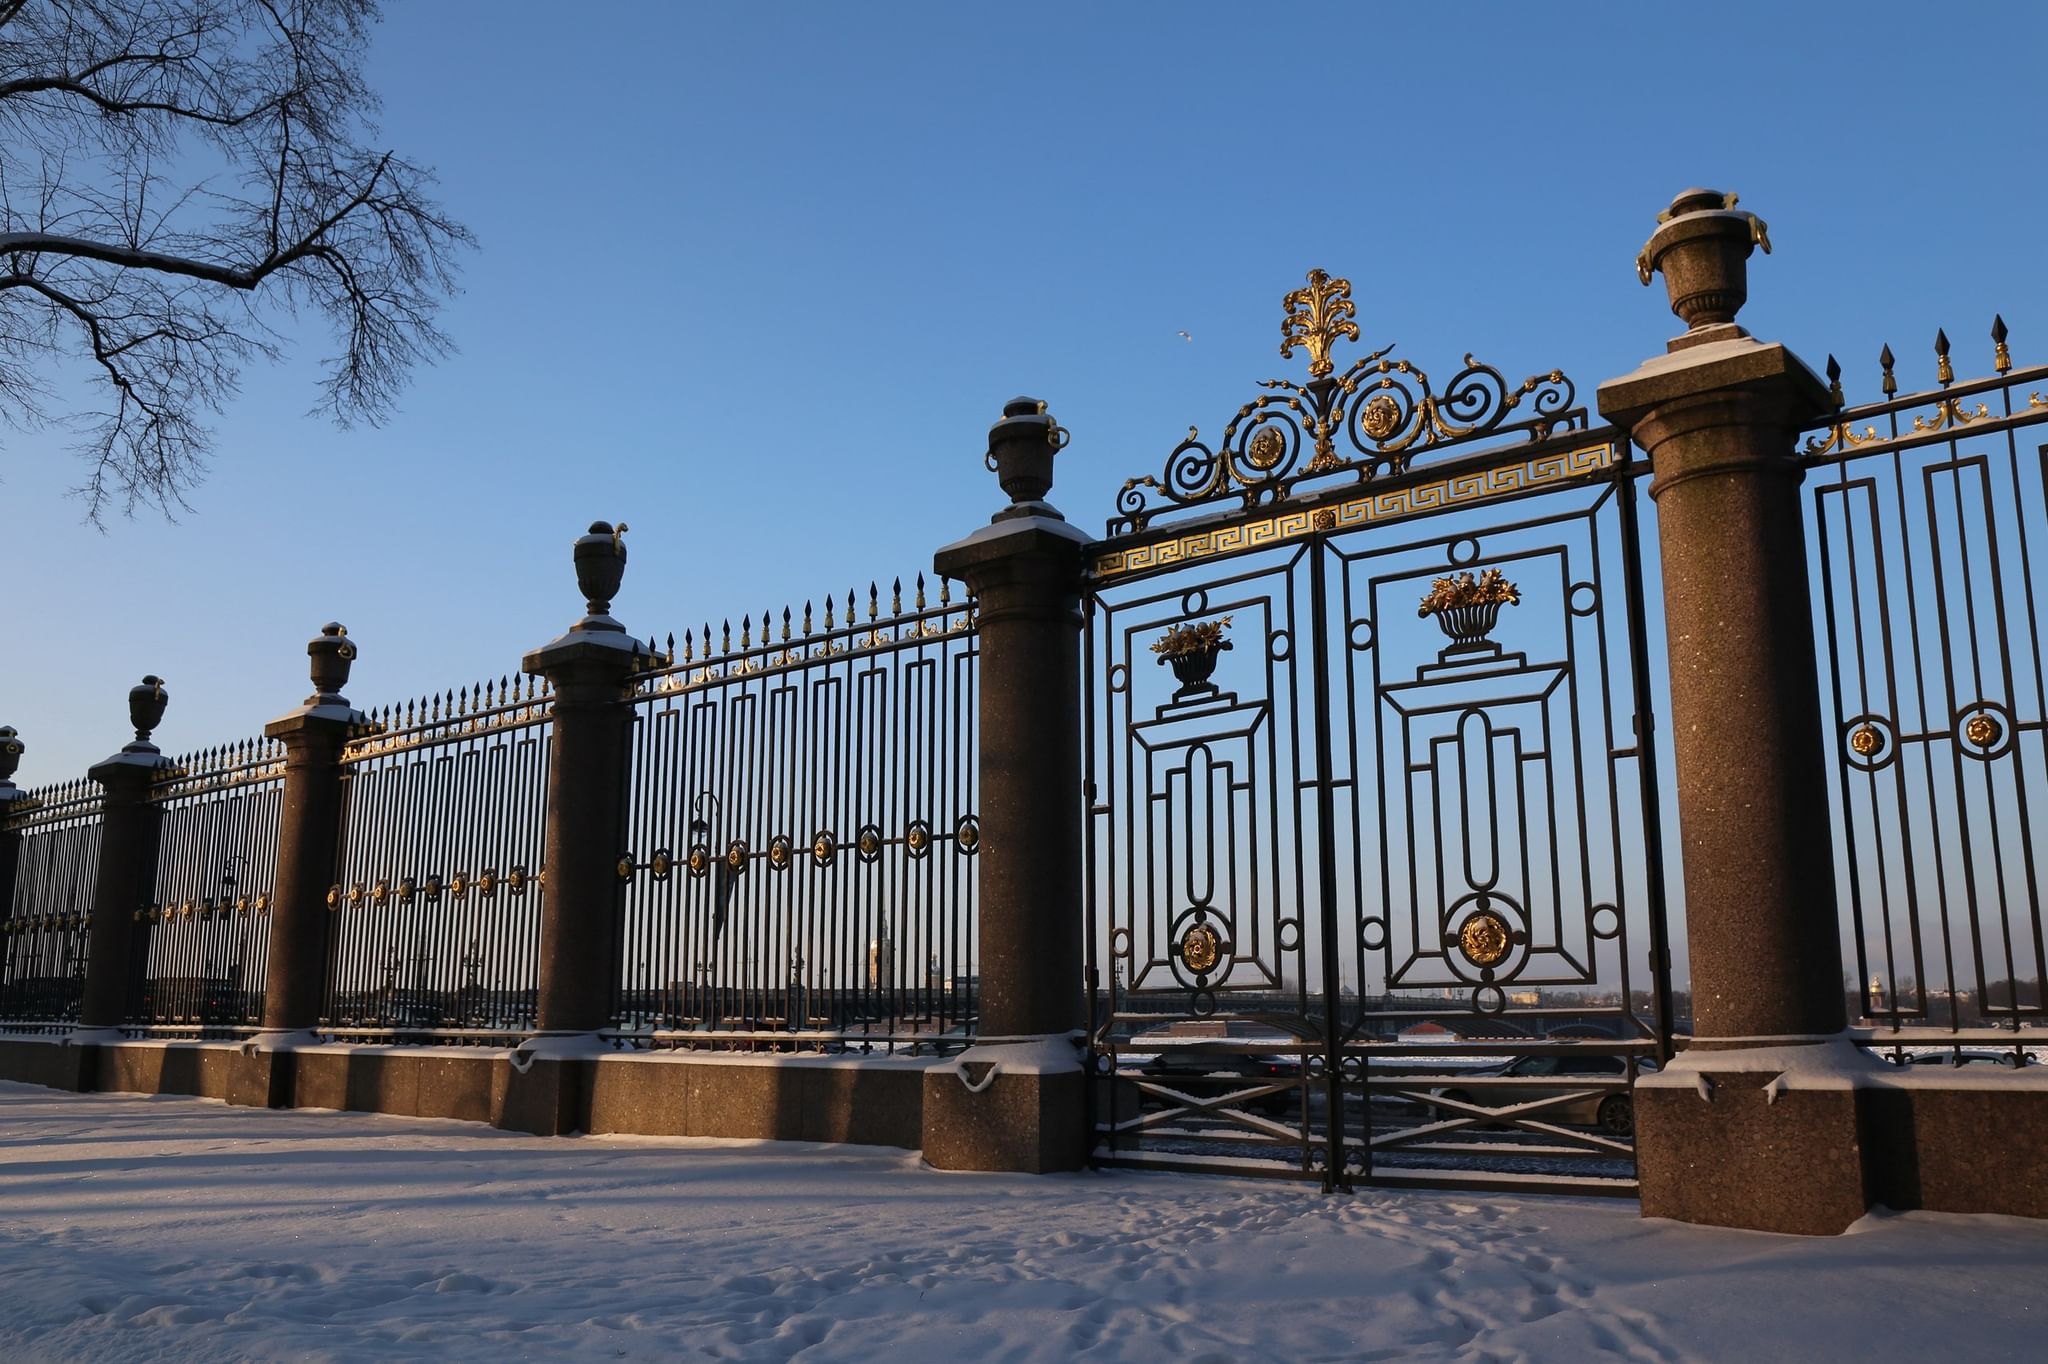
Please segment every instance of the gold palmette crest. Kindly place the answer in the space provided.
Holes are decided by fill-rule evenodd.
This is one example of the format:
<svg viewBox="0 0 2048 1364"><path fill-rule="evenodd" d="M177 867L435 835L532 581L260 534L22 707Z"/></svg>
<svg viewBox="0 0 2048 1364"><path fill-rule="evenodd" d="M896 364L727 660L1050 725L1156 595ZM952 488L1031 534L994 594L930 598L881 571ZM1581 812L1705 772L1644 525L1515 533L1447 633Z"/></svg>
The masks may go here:
<svg viewBox="0 0 2048 1364"><path fill-rule="evenodd" d="M1284 297L1283 339L1280 349L1281 358L1290 358L1297 344L1308 349L1311 378L1323 378L1332 373L1334 367L1328 352L1337 339L1359 340L1360 330L1354 319L1356 309L1351 297L1351 284L1347 279L1333 278L1319 268L1308 271L1306 286L1292 291Z"/></svg>
<svg viewBox="0 0 2048 1364"><path fill-rule="evenodd" d="M1585 428L1586 412L1575 406L1575 389L1560 369L1540 372L1514 385L1501 371L1467 353L1460 368L1440 390L1427 373L1407 359L1391 358L1392 343L1356 359L1340 374L1331 353L1336 342L1361 338L1350 282L1314 268L1305 285L1283 294L1281 357L1290 359L1298 346L1309 353L1308 380L1265 379L1257 385L1266 392L1239 406L1218 437L1205 442L1197 426L1169 452L1162 472L1128 479L1119 491L1111 535L1143 529L1156 513L1240 496L1249 507L1263 500L1285 501L1303 481L1349 472L1363 481L1406 473L1418 453L1487 435L1516 433L1543 442L1559 430Z"/></svg>

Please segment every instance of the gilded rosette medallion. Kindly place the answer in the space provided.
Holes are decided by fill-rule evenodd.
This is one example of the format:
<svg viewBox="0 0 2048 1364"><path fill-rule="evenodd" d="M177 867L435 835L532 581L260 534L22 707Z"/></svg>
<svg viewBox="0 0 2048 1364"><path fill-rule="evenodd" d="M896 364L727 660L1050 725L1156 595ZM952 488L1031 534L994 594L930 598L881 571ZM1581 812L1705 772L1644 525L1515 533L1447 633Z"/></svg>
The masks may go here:
<svg viewBox="0 0 2048 1364"><path fill-rule="evenodd" d="M1480 911L1468 917L1458 933L1458 948L1469 962L1482 969L1496 966L1508 955L1512 942L1509 927L1499 915L1489 911Z"/></svg>
<svg viewBox="0 0 2048 1364"><path fill-rule="evenodd" d="M1973 716L1965 723L1963 732L1966 740L1977 748L1987 750L1996 745L2003 736L2003 727L1996 717L1987 713L1980 713Z"/></svg>
<svg viewBox="0 0 2048 1364"><path fill-rule="evenodd" d="M1279 464L1286 451L1286 438L1277 428L1266 425L1252 435L1246 446L1246 460L1253 468L1262 471L1270 470Z"/></svg>
<svg viewBox="0 0 2048 1364"><path fill-rule="evenodd" d="M1207 924L1196 924L1185 931L1180 944L1180 956L1185 966L1198 975L1205 975L1214 970L1222 958L1222 941L1219 934Z"/></svg>

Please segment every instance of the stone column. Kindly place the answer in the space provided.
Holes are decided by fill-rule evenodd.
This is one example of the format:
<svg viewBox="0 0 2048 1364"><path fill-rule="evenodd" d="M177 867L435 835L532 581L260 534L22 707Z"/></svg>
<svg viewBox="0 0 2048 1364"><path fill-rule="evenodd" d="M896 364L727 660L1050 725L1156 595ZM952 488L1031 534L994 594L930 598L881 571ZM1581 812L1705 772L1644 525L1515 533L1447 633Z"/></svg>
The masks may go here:
<svg viewBox="0 0 2048 1364"><path fill-rule="evenodd" d="M12 781L25 747L13 726L0 726L0 925L11 918L21 839L20 831L12 827L9 819L18 803L28 798Z"/></svg>
<svg viewBox="0 0 2048 1364"><path fill-rule="evenodd" d="M123 1023L128 1003L147 962L148 925L135 917L153 897L162 811L148 799L152 781L170 762L149 739L167 707L168 695L161 679L151 674L129 692L129 710L136 737L119 752L89 769L88 776L103 787L101 836L89 931L89 954L79 1030L109 1033Z"/></svg>
<svg viewBox="0 0 2048 1364"><path fill-rule="evenodd" d="M1800 1089L1799 1078L1862 1065L1841 1035L1845 1020L1825 762L1796 442L1803 425L1832 409L1827 387L1784 345L1758 342L1733 320L1746 298L1746 261L1755 245L1769 246L1763 223L1718 192L1691 190L1675 198L1637 264L1644 282L1662 272L1674 311L1690 329L1632 373L1599 386L1599 408L1649 454L1661 549L1672 697L1671 712L1693 1007L1692 1048L1639 1090L1636 1108L1644 1214L1788 1231L1838 1231L1866 1211L1852 1091L1839 1083Z"/></svg>
<svg viewBox="0 0 2048 1364"><path fill-rule="evenodd" d="M630 772L631 674L648 664L648 656L609 612L626 564L625 526L597 522L574 545L575 566L588 611L565 634L524 656L521 668L552 683L553 708L538 995L538 1040L521 1048L498 1125L546 1134L580 1128L583 1086L574 1046L548 1042L548 1038L591 1034L609 1024L613 991L621 966L620 924L625 894L617 863L626 848L627 787Z"/></svg>
<svg viewBox="0 0 2048 1364"><path fill-rule="evenodd" d="M307 645L314 691L299 708L265 725L264 734L284 744L285 764L274 883L271 893L270 927L262 1033L231 1069L229 1101L254 1106L289 1107L293 1089L292 1043L309 1038L321 1018L330 936L327 889L336 882L343 812L342 751L349 737L369 722L341 693L358 649L341 624L331 622Z"/></svg>
<svg viewBox="0 0 2048 1364"><path fill-rule="evenodd" d="M1012 502L985 528L937 553L938 572L965 582L977 600L979 671L979 1044L963 1056L926 1073L925 1158L939 1167L1039 1171L1077 1168L1086 1156L1085 1076L1073 1038L1083 1026L1080 596L1087 538L1044 499L1051 486L1053 458L1067 438L1039 400L1013 399L990 432L989 458Z"/></svg>

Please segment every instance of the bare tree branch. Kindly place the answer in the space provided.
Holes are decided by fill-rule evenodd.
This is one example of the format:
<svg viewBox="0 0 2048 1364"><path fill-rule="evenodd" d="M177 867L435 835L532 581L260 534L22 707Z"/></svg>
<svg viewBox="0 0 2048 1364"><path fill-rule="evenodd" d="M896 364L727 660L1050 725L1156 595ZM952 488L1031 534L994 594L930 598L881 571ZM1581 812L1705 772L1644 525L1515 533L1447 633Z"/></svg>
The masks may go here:
<svg viewBox="0 0 2048 1364"><path fill-rule="evenodd" d="M75 429L89 472L79 491L94 522L110 508L176 507L201 473L212 434L201 421L234 393L242 362L279 354L278 319L313 311L326 318L338 341L317 405L342 424L385 417L414 367L448 352L435 317L455 288L454 263L473 238L429 197L432 174L375 142L377 99L361 76L376 0L0 0L0 416L19 429L54 423ZM49 416L51 400L75 371L106 398L96 409Z"/></svg>

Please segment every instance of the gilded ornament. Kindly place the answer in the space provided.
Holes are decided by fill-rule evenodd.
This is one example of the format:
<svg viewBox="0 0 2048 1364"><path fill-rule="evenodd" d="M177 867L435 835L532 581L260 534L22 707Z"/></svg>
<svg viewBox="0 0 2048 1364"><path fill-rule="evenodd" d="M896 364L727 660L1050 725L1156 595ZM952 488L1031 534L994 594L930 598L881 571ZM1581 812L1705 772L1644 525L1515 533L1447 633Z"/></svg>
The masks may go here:
<svg viewBox="0 0 2048 1364"><path fill-rule="evenodd" d="M388 900L390 895L390 887L388 881L380 879L373 887L371 895L372 902L379 905L385 904Z"/></svg>
<svg viewBox="0 0 2048 1364"><path fill-rule="evenodd" d="M778 835L771 841L768 851L768 859L771 867L777 870L787 869L791 862L792 852L792 841L786 836Z"/></svg>
<svg viewBox="0 0 2048 1364"><path fill-rule="evenodd" d="M1297 344L1309 352L1311 378L1322 378L1332 373L1333 365L1328 352L1337 339L1357 340L1360 334L1355 318L1355 306L1350 297L1351 285L1347 279L1334 279L1321 269L1309 270L1305 287L1291 291L1284 297L1283 340L1280 350L1282 358L1290 358Z"/></svg>
<svg viewBox="0 0 2048 1364"><path fill-rule="evenodd" d="M1971 717L1964 726L1964 737L1979 749L1988 750L1997 744L2003 736L2003 727L1995 716L1985 713L1980 713Z"/></svg>
<svg viewBox="0 0 2048 1364"><path fill-rule="evenodd" d="M1204 923L1198 923L1188 929L1181 940L1180 955L1187 968L1199 975L1206 975L1214 969L1222 958L1222 939L1215 929Z"/></svg>
<svg viewBox="0 0 2048 1364"><path fill-rule="evenodd" d="M748 846L744 840L734 840L727 848L724 859L729 869L736 873L743 870L749 854Z"/></svg>
<svg viewBox="0 0 2048 1364"><path fill-rule="evenodd" d="M836 843L830 832L820 831L814 837L811 847L811 854L815 863L820 866L828 866L833 862L836 851Z"/></svg>
<svg viewBox="0 0 2048 1364"><path fill-rule="evenodd" d="M979 839L978 824L970 817L964 817L956 830L956 842L962 850L972 853L978 845Z"/></svg>
<svg viewBox="0 0 2048 1364"><path fill-rule="evenodd" d="M857 849L863 859L871 861L879 856L882 844L880 832L871 825L860 829L857 841Z"/></svg>
<svg viewBox="0 0 2048 1364"><path fill-rule="evenodd" d="M498 878L495 869L487 868L479 876L476 883L476 888L481 896L488 898L494 896L498 883Z"/></svg>
<svg viewBox="0 0 2048 1364"><path fill-rule="evenodd" d="M616 874L620 880L630 880L634 874L636 867L634 859L629 854L620 856L616 864ZM460 881L458 877L456 894L460 894Z"/></svg>
<svg viewBox="0 0 2048 1364"><path fill-rule="evenodd" d="M1313 515L1312 522L1313 528L1319 532L1326 532L1335 531L1337 524L1337 514L1334 509L1325 508L1316 511Z"/></svg>
<svg viewBox="0 0 2048 1364"><path fill-rule="evenodd" d="M1512 940L1508 926L1500 916L1489 911L1481 911L1468 918L1460 929L1458 943L1460 951L1475 967L1488 968L1496 965L1507 956Z"/></svg>
<svg viewBox="0 0 2048 1364"><path fill-rule="evenodd" d="M1400 405L1389 395L1382 393L1372 398L1365 406L1360 416L1360 425L1365 434L1374 441L1384 441L1394 434L1400 423Z"/></svg>
<svg viewBox="0 0 2048 1364"><path fill-rule="evenodd" d="M1253 468L1263 471L1271 470L1281 461L1286 449L1286 438L1277 427L1265 426L1254 433L1246 446L1246 458Z"/></svg>
<svg viewBox="0 0 2048 1364"><path fill-rule="evenodd" d="M1882 738L1878 730L1867 723L1859 726L1850 736L1848 742L1851 750L1860 757L1869 758L1875 755L1882 746Z"/></svg>
<svg viewBox="0 0 2048 1364"><path fill-rule="evenodd" d="M457 872L448 885L448 889L452 898L459 899L465 898L470 885L466 872ZM626 874L630 876L630 869Z"/></svg>
<svg viewBox="0 0 2048 1364"><path fill-rule="evenodd" d="M673 860L668 850L664 848L656 851L651 860L650 869L657 880L666 880L671 873L673 868Z"/></svg>

